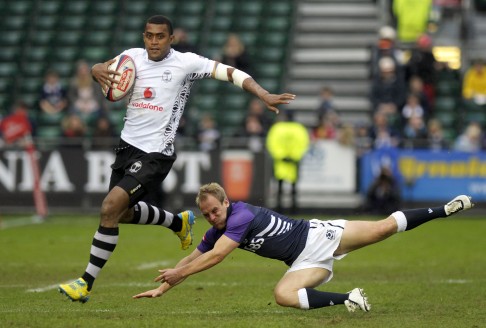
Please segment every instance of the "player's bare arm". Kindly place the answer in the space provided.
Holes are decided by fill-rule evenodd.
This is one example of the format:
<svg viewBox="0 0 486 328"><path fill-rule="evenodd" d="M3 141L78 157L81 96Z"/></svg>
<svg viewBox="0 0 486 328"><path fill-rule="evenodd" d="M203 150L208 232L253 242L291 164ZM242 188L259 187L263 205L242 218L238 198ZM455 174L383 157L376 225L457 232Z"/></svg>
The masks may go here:
<svg viewBox="0 0 486 328"><path fill-rule="evenodd" d="M117 71L109 70L109 65L116 61L113 57L113 59L107 61L103 63L98 63L93 66L91 70L92 77L103 87L110 88L112 83L118 83L118 76L122 75Z"/></svg>
<svg viewBox="0 0 486 328"><path fill-rule="evenodd" d="M163 282L159 287L133 296L134 299L143 298L153 298L162 296L166 292L173 287L173 286L165 282ZM175 268L178 268L184 266L203 254L196 248L191 254L185 257L178 262ZM162 280L162 275L160 275L153 280L156 282ZM179 283L183 281L182 279ZM163 270L158 270L161 271Z"/></svg>
<svg viewBox="0 0 486 328"><path fill-rule="evenodd" d="M178 268L159 270L161 274L161 280L166 282L173 286L179 283L184 279L191 275L208 269L223 261L226 256L239 246L240 244L223 235L216 243L213 249L203 254L192 261Z"/></svg>
<svg viewBox="0 0 486 328"><path fill-rule="evenodd" d="M277 106L283 104L289 104L296 96L288 93L280 94L271 94L255 81L250 75L231 66L216 62L215 66L212 73L213 78L223 81L228 81L253 94L262 100L270 111L272 111L278 114L279 112Z"/></svg>

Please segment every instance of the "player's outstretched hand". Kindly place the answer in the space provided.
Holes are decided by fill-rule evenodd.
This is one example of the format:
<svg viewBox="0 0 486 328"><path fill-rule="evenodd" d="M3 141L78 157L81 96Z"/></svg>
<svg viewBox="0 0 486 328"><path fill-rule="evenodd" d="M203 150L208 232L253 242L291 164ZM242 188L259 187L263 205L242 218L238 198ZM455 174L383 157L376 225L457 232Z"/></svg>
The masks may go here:
<svg viewBox="0 0 486 328"><path fill-rule="evenodd" d="M160 297L163 293L163 292L160 288L156 288L156 289L149 290L139 294L132 296L133 299L144 298L153 298Z"/></svg>
<svg viewBox="0 0 486 328"><path fill-rule="evenodd" d="M274 112L277 114L279 113L279 109L276 107L279 105L285 104L289 104L291 101L295 99L296 95L287 93L281 94L270 94L270 93L263 96L262 100L266 105L269 110Z"/></svg>
<svg viewBox="0 0 486 328"><path fill-rule="evenodd" d="M118 78L116 77L122 75L118 72L109 69L109 67L116 59L114 58L104 63L99 63L94 65L91 70L91 73L94 79L104 88L110 88L113 83L118 83Z"/></svg>

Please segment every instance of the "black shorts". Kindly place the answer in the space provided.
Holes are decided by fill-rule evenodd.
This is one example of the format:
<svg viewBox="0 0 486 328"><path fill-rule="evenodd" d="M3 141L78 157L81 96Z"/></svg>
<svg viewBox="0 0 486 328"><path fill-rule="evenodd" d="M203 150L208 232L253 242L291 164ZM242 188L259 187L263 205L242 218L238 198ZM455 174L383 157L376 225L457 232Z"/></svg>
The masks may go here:
<svg viewBox="0 0 486 328"><path fill-rule="evenodd" d="M170 156L166 156L155 152L147 153L129 144L122 140L120 140L119 146L115 149L116 153L116 157L115 162L111 165L112 171L110 182L110 190L115 186L119 186L129 194L131 207L148 195L153 194L157 194L163 181L167 176L171 169L176 159L176 155Z"/></svg>

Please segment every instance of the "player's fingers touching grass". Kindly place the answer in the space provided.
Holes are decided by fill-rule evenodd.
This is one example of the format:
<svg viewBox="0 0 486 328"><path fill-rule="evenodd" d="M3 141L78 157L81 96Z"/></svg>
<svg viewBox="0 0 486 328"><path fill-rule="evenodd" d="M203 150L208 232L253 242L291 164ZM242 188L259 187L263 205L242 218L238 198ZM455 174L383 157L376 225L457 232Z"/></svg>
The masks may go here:
<svg viewBox="0 0 486 328"><path fill-rule="evenodd" d="M163 293L162 291L157 288L158 289L154 289L132 296L133 299L146 298L153 298L160 297Z"/></svg>

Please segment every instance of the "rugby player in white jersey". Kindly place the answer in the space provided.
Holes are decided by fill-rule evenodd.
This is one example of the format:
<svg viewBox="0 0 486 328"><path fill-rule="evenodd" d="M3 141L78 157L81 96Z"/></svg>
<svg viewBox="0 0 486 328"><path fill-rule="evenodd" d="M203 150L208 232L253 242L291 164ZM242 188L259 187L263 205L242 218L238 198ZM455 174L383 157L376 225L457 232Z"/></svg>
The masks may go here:
<svg viewBox="0 0 486 328"><path fill-rule="evenodd" d="M89 298L92 287L97 276L112 254L117 244L119 232L118 227L120 223L161 225L174 231L180 239L182 249L187 249L192 243L192 226L195 218L191 211L185 211L176 215L150 204L149 198L167 176L176 158L174 143L178 126L193 83L198 79L211 78L229 82L258 97L270 110L278 114L278 105L287 104L296 97L292 94L272 94L263 88L250 76L244 72L193 53L180 53L170 47L174 39L172 23L167 17L158 15L148 18L143 35L145 48L132 48L123 52L134 60L136 68L136 78L132 92L129 96L125 121L112 170L109 191L102 203L100 214L100 224L93 238L88 265L81 277L69 283L59 285L59 291L73 301L86 302ZM111 83L116 83L119 74L107 68L114 60L96 64L92 68L92 76L102 86L110 87Z"/></svg>

